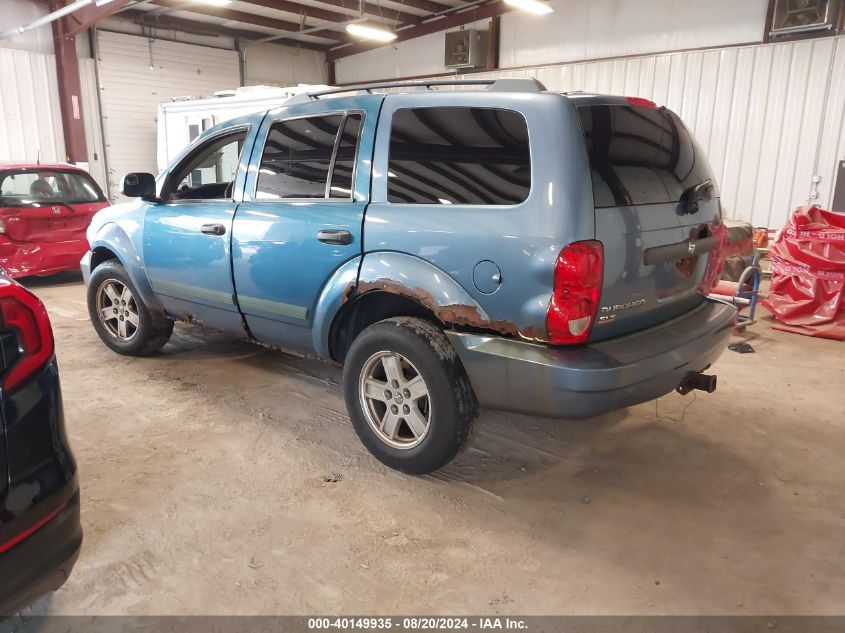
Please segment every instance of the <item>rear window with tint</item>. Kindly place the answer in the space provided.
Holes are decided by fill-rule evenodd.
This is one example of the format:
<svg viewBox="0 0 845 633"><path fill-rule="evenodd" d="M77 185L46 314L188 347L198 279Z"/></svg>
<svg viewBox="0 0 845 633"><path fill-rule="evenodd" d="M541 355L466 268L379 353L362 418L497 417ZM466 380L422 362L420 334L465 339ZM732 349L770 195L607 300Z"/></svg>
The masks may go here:
<svg viewBox="0 0 845 633"><path fill-rule="evenodd" d="M654 204L680 201L687 190L713 177L707 161L697 143L677 115L668 110L616 105L591 105L577 107L585 135L592 175L595 207Z"/></svg>
<svg viewBox="0 0 845 633"><path fill-rule="evenodd" d="M527 124L522 115L513 111L494 108L448 107L398 109L393 116L390 141L388 176L388 200L392 203L433 204L473 204L510 205L524 201L528 196L531 180L531 168Z"/></svg>
<svg viewBox="0 0 845 633"><path fill-rule="evenodd" d="M43 170L9 172L0 174L0 205L5 206L26 206L40 203L59 202L74 204L100 202L105 200L105 196L98 186L88 174L72 171Z"/></svg>

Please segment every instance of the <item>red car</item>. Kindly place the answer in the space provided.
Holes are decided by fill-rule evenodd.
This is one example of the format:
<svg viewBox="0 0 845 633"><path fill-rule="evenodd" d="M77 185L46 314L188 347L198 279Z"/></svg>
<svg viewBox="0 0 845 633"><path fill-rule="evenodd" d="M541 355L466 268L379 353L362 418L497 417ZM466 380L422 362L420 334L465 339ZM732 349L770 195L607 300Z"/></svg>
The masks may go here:
<svg viewBox="0 0 845 633"><path fill-rule="evenodd" d="M93 214L110 204L99 186L87 172L72 165L22 164L0 164L0 266L12 277L51 275L65 270L79 269L80 260L88 249L85 233Z"/></svg>

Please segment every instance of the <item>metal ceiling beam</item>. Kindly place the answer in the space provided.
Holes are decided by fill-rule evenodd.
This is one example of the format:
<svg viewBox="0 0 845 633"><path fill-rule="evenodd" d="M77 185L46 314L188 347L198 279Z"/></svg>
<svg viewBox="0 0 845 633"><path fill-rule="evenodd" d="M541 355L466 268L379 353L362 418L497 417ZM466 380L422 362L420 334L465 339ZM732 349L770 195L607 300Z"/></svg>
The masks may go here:
<svg viewBox="0 0 845 633"><path fill-rule="evenodd" d="M285 32L296 33L301 30L301 24L231 9L206 5L185 4L179 0L153 0L153 4L161 6L221 19L259 26ZM344 32L323 29L307 33L313 36L329 39L339 42L351 42L356 40Z"/></svg>
<svg viewBox="0 0 845 633"><path fill-rule="evenodd" d="M153 4L163 7L180 10L216 18L249 24L279 31L286 31L290 33L297 33L301 28L299 22L290 22L248 12L208 5L186 4L179 0L153 0ZM354 40L346 32L324 29L317 31L313 31L308 34L317 37L321 37L339 42L350 42Z"/></svg>
<svg viewBox="0 0 845 633"><path fill-rule="evenodd" d="M373 16L380 17L405 24L414 24L426 18L425 17L384 7L368 2L364 2L364 13ZM318 0L319 2L344 9L351 15L358 15L358 0Z"/></svg>
<svg viewBox="0 0 845 633"><path fill-rule="evenodd" d="M491 3L470 8L466 10L448 13L396 31L397 38L390 43L370 42L360 42L356 44L330 49L326 55L329 62L373 49L391 45L404 41L482 20L498 16L515 9L501 0L495 0Z"/></svg>
<svg viewBox="0 0 845 633"><path fill-rule="evenodd" d="M197 21L174 17L157 16L149 17L142 11L130 9L122 12L119 17L128 19L137 24L149 27L177 31L206 36L220 36L251 41L266 37L266 33L220 26L213 23ZM326 45L296 40L282 37L275 41L276 44L298 47L305 49L326 52Z"/></svg>
<svg viewBox="0 0 845 633"><path fill-rule="evenodd" d="M394 0L397 2L406 6L425 11L429 13L437 13L452 8L451 5L441 3L430 0Z"/></svg>
<svg viewBox="0 0 845 633"><path fill-rule="evenodd" d="M134 3L136 0L113 0L99 7L94 4L89 5L68 16L66 24L67 31L64 33L68 37L73 37L82 32L94 26L97 22L110 16L130 4Z"/></svg>
<svg viewBox="0 0 845 633"><path fill-rule="evenodd" d="M289 0L240 0L249 4L296 14L325 21L344 22L348 19L348 14L327 10L322 8L299 4Z"/></svg>
<svg viewBox="0 0 845 633"><path fill-rule="evenodd" d="M345 21L349 13L339 13L314 6L301 4L290 0L240 0L247 3L297 14L302 14L323 20ZM448 5L428 0L394 0L400 4L431 13L437 13L452 8ZM365 12L375 16L382 15L386 16L385 12L393 14L388 19L396 19L396 16L406 16L409 22L416 22L424 17L380 6L369 2L365 8ZM355 14L359 13L357 0L344 0L340 2L334 2L330 0L316 0L323 3L341 7Z"/></svg>
<svg viewBox="0 0 845 633"><path fill-rule="evenodd" d="M152 4L162 7L233 21L284 31L298 31L300 27L298 23L258 15L248 12L244 12L220 6L202 5L182 0L153 0Z"/></svg>

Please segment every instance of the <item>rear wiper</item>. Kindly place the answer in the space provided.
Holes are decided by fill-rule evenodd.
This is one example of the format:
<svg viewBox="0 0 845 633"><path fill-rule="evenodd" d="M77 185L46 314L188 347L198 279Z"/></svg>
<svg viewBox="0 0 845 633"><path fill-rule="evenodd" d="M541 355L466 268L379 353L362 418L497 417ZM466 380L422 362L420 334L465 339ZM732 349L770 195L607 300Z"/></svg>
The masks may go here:
<svg viewBox="0 0 845 633"><path fill-rule="evenodd" d="M692 215L698 212L699 208L699 204L701 200L707 201L712 200L714 189L712 179L708 178L703 181L685 190L682 196L682 200L684 203L684 213Z"/></svg>

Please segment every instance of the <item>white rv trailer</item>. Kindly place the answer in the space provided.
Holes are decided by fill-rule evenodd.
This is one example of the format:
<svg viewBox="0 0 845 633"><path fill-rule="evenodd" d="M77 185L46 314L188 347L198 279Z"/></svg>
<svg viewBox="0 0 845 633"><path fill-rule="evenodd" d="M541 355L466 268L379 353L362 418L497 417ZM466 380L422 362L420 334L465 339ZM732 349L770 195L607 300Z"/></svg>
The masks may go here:
<svg viewBox="0 0 845 633"><path fill-rule="evenodd" d="M306 91L312 92L331 88L330 86L301 84L294 87L279 87L257 86L241 87L236 90L217 93L211 98L174 98L170 101L159 104L157 122L157 167L162 170L189 144L204 131L223 121L240 116L264 111L278 107L293 96Z"/></svg>

